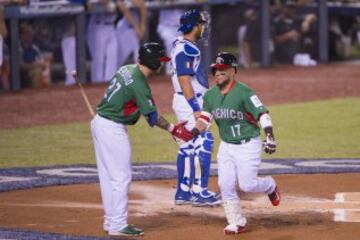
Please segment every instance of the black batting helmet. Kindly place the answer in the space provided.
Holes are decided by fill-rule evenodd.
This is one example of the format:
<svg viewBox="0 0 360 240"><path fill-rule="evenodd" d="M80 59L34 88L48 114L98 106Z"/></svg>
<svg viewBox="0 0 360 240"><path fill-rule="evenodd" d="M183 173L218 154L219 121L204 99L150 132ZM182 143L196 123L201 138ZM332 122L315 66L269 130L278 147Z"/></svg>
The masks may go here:
<svg viewBox="0 0 360 240"><path fill-rule="evenodd" d="M226 52L220 52L222 53L218 53L216 57L215 63L211 64L211 70L213 75L215 75L216 70L224 70L231 67L235 69L235 72L237 72L237 66L238 68L237 59L233 54Z"/></svg>
<svg viewBox="0 0 360 240"><path fill-rule="evenodd" d="M139 52L139 64L144 65L152 70L156 70L161 66L161 62L166 62L170 61L170 58L166 56L164 47L158 43L156 42L147 42L140 47Z"/></svg>

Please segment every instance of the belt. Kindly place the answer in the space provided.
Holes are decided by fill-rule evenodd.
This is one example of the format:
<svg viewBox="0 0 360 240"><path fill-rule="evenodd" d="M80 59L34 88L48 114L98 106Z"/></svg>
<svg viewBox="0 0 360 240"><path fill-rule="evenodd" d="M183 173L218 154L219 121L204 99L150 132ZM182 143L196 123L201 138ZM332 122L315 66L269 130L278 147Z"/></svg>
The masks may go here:
<svg viewBox="0 0 360 240"><path fill-rule="evenodd" d="M195 95L197 98L202 97L202 94L200 93L196 93ZM183 95L183 92L176 92L177 94L182 95Z"/></svg>
<svg viewBox="0 0 360 240"><path fill-rule="evenodd" d="M243 139L238 142L234 143L235 142L228 142L231 144L239 145L247 143L251 141L251 138L245 138L247 139Z"/></svg>

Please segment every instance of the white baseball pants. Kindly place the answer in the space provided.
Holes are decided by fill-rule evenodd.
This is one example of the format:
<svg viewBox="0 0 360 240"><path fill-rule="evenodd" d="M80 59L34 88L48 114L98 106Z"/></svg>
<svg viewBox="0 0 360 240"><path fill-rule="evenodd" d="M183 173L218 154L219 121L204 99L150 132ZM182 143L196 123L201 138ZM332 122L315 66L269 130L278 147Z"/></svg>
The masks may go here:
<svg viewBox="0 0 360 240"><path fill-rule="evenodd" d="M232 144L221 141L217 155L218 163L218 182L223 200L232 200L239 199L236 191L237 183L238 183L241 190L245 192L262 192L268 194L272 193L275 190L276 184L272 177L258 177L258 172L261 161L262 143L260 137L251 138L250 142L238 145L236 144Z"/></svg>
<svg viewBox="0 0 360 240"><path fill-rule="evenodd" d="M91 78L92 82L96 83L109 81L115 73L117 69L117 51L118 47L117 45L115 29L112 24L98 23L94 21L90 21L88 29L89 46L90 52L92 56L92 67Z"/></svg>
<svg viewBox="0 0 360 240"><path fill-rule="evenodd" d="M131 159L131 147L126 125L120 124L96 115L91 122L91 130L95 151L103 205L105 213L104 218L104 225L109 226L109 231L112 232L119 231L127 226L128 206L128 193L131 181L132 174Z"/></svg>
<svg viewBox="0 0 360 240"><path fill-rule="evenodd" d="M72 85L76 83L71 73L74 70L76 70L76 51L75 47L76 45L75 36L71 36L63 38L61 43L62 49L63 63L64 61L66 79L65 80L65 85Z"/></svg>
<svg viewBox="0 0 360 240"><path fill-rule="evenodd" d="M134 29L130 27L125 19L123 19L118 22L116 29L116 36L118 48L117 55L117 65L118 67L123 66L130 54L133 54L133 63L136 63L138 60L138 53L140 46L139 40Z"/></svg>

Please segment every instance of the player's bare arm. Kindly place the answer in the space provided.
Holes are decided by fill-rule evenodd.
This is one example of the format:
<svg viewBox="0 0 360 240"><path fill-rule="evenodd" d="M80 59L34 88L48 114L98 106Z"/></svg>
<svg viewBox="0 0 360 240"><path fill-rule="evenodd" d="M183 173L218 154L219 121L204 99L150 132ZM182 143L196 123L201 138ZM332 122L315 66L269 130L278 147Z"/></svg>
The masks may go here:
<svg viewBox="0 0 360 240"><path fill-rule="evenodd" d="M156 126L164 130L169 130L169 129L171 125L172 124L168 122L163 116L159 115L157 119L157 121Z"/></svg>
<svg viewBox="0 0 360 240"><path fill-rule="evenodd" d="M158 127L169 132L172 136L174 140L180 144L181 143L188 141L193 138L192 133L189 132L185 127L187 121L178 123L176 125L169 122L162 116L158 115L157 111L155 111L145 116L151 128L152 127L156 126Z"/></svg>
<svg viewBox="0 0 360 240"><path fill-rule="evenodd" d="M138 36L140 40L143 39L143 38L145 34L147 23L147 8L144 1L142 0L132 0L133 5L137 7L139 10L140 14L140 18L139 31Z"/></svg>
<svg viewBox="0 0 360 240"><path fill-rule="evenodd" d="M183 76L179 76L179 83L182 90L184 96L187 101L191 104L190 102L193 100L197 101L196 100L193 88L191 84L190 77L191 76L185 75ZM199 106L199 111L195 111L194 114L195 117L197 120L200 115L200 108ZM194 102L194 104L198 104L196 103Z"/></svg>
<svg viewBox="0 0 360 240"><path fill-rule="evenodd" d="M133 16L123 0L117 0L116 2L116 6L119 11L124 15L124 17L126 20L139 36L140 32L140 29Z"/></svg>
<svg viewBox="0 0 360 240"><path fill-rule="evenodd" d="M207 129L211 122L212 116L210 113L203 111L202 111L199 116L198 120L197 120L194 128L190 131L189 131L186 129L184 129L184 131L181 135L182 139L184 139L191 140L192 138L197 136L207 130Z"/></svg>
<svg viewBox="0 0 360 240"><path fill-rule="evenodd" d="M211 122L212 117L210 113L203 111L200 114L198 119L196 123L194 128L191 131L191 132L193 136L194 137L198 135L207 130Z"/></svg>

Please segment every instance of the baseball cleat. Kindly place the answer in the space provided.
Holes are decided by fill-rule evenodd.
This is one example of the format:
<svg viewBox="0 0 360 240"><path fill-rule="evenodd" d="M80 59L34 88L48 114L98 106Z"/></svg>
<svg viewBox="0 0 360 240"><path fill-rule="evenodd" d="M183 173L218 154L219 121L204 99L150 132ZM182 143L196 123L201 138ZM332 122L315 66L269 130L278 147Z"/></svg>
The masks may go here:
<svg viewBox="0 0 360 240"><path fill-rule="evenodd" d="M193 194L192 201L192 206L195 207L213 207L218 206L221 204L221 200L216 198L214 195L210 195L205 197L200 193L198 194Z"/></svg>
<svg viewBox="0 0 360 240"><path fill-rule="evenodd" d="M178 189L175 196L175 205L188 205L192 204L192 202L191 197L192 199L191 193L192 192L188 191L187 192L180 189Z"/></svg>
<svg viewBox="0 0 360 240"><path fill-rule="evenodd" d="M270 194L268 194L268 196L273 206L278 206L280 204L281 198L281 197L278 187L276 186L274 191Z"/></svg>
<svg viewBox="0 0 360 240"><path fill-rule="evenodd" d="M109 231L108 235L113 239L116 239L116 237L124 236L128 236L132 237L136 236L140 236L144 235L144 231L141 229L137 228L133 225L130 224L126 226L126 227L119 231L114 231L116 232Z"/></svg>
<svg viewBox="0 0 360 240"><path fill-rule="evenodd" d="M245 226L235 225L231 224L227 226L224 229L224 234L227 235L234 235L239 234L245 232Z"/></svg>

